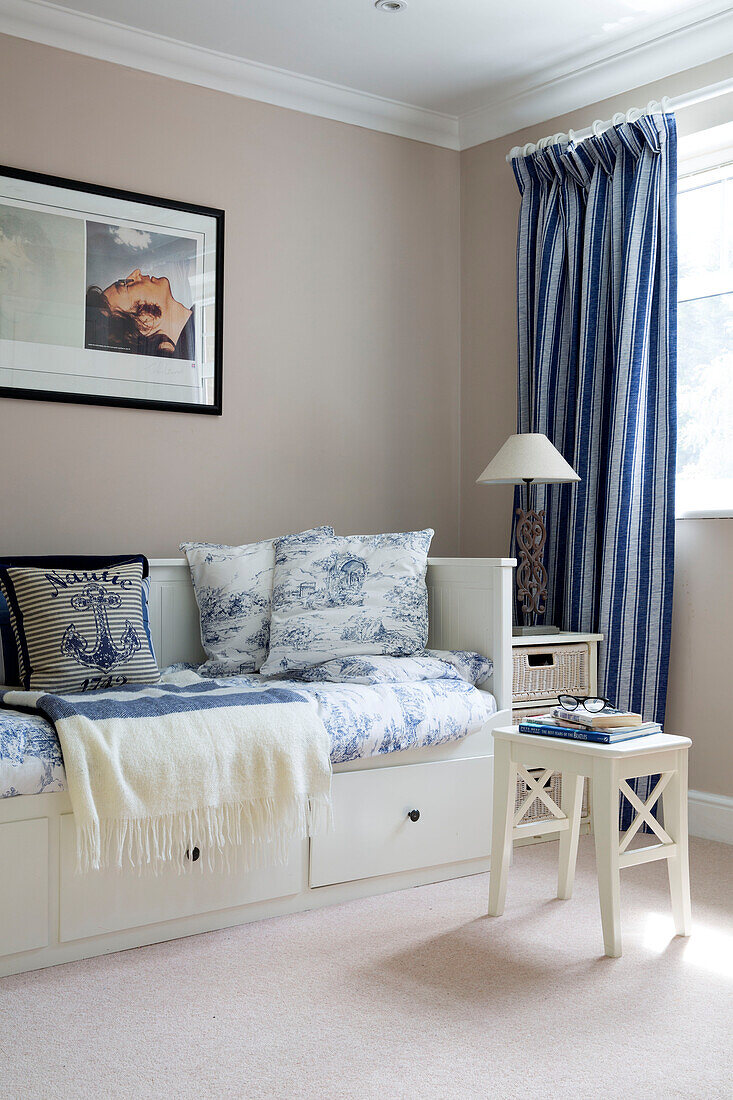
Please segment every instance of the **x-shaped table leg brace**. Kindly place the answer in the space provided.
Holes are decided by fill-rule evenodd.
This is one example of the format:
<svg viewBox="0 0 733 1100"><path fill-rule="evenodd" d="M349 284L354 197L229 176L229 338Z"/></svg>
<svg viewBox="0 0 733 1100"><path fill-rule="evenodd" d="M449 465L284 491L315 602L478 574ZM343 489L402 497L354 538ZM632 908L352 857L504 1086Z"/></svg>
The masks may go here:
<svg viewBox="0 0 733 1100"><path fill-rule="evenodd" d="M630 802L637 814L619 847L619 854L623 854L638 831L644 823L648 824L662 844L673 844L673 840L652 814L652 809L673 777L674 772L665 772L660 779L644 804L625 779L621 781L620 790Z"/></svg>
<svg viewBox="0 0 733 1100"><path fill-rule="evenodd" d="M513 822L514 826L519 825L524 815L535 799L538 797L555 818L562 819L566 816L552 799L545 787L546 782L554 772L555 768L546 768L537 780L529 771L526 766L518 764L518 774L528 786L529 790L523 802L515 813Z"/></svg>

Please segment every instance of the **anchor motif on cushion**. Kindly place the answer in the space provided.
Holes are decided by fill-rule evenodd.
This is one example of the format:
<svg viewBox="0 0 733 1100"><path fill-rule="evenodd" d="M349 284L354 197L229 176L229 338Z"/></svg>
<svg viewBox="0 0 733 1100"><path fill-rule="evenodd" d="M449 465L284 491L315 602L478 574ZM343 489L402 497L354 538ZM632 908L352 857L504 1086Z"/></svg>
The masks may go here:
<svg viewBox="0 0 733 1100"><path fill-rule="evenodd" d="M62 653L83 665L107 671L124 662L141 648L141 643L131 622L126 620L119 647L115 645L108 618L108 609L120 608L121 600L119 594L107 592L101 584L93 582L86 585L81 594L72 597L71 604L76 611L92 611L96 630L96 637L92 649L88 640L82 636L73 623L66 628L61 645Z"/></svg>

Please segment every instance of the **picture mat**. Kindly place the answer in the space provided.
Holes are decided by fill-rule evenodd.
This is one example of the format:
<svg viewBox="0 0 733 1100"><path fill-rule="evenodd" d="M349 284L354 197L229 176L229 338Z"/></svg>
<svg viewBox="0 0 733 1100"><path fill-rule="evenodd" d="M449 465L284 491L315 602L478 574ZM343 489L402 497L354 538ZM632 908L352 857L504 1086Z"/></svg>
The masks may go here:
<svg viewBox="0 0 733 1100"><path fill-rule="evenodd" d="M79 347L84 334L84 313L79 308L80 294L84 295L84 223L78 219L7 203L0 199L0 340Z"/></svg>

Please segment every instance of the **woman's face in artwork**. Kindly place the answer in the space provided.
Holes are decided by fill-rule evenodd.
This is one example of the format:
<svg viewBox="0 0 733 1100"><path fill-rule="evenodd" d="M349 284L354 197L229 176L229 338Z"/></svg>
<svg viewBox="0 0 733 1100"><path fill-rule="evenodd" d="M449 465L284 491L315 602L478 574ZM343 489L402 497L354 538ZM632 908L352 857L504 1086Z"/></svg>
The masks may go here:
<svg viewBox="0 0 733 1100"><path fill-rule="evenodd" d="M103 292L112 313L133 314L138 318L139 326L146 335L150 335L158 331L160 318L165 316L173 299L169 281L166 277L144 276L138 268L125 278L118 280L106 288Z"/></svg>

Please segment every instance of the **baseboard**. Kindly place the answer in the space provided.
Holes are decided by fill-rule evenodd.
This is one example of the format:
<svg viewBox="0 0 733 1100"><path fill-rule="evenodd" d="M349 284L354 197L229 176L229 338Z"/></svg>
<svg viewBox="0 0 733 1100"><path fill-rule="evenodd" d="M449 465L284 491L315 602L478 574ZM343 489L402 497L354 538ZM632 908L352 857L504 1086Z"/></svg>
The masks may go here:
<svg viewBox="0 0 733 1100"><path fill-rule="evenodd" d="M733 844L733 797L700 791L690 790L688 799L689 821L689 835Z"/></svg>

